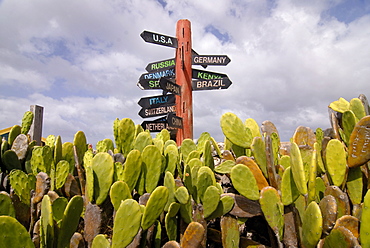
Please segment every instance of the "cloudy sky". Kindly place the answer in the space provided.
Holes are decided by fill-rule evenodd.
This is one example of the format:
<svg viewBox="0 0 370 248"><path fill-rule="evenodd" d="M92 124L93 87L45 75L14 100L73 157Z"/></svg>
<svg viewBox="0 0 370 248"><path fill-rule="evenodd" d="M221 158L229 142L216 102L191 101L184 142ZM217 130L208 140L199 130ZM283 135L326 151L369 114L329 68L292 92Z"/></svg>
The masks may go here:
<svg viewBox="0 0 370 248"><path fill-rule="evenodd" d="M226 66L209 66L207 70L228 74L232 84L228 90L199 91L193 92L194 139L207 130L217 141L222 141L223 137L219 122L221 115L226 112L233 112L243 120L253 118L260 124L266 120L272 121L278 129L282 140L287 141L293 134L295 129L301 125L317 129L330 127L327 106L340 97L350 100L362 93L370 98L370 0L316 0L310 1L278 0L68 0L61 1L50 0L0 0L0 129L20 124L23 114L33 104L44 106L43 137L50 134L61 135L63 142L72 141L75 133L80 130L84 131L89 143L95 144L100 140L113 137L112 125L115 118L131 118L137 125L145 121L138 114L141 108L137 103L140 98L162 94L160 90L141 90L136 85L147 64L174 57L175 49L144 42L139 33L146 30L170 36L176 36L176 22L181 19L191 20L193 49L200 54L227 54L232 61ZM192 68L202 69L199 65Z"/></svg>

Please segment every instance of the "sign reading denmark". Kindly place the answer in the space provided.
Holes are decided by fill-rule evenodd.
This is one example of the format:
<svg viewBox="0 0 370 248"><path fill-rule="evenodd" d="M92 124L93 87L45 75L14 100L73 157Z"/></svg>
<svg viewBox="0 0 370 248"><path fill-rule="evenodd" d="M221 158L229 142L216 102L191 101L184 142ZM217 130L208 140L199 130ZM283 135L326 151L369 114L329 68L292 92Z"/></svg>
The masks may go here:
<svg viewBox="0 0 370 248"><path fill-rule="evenodd" d="M143 31L140 35L143 39L146 43L147 42L160 45L176 48L178 47L178 43L176 38L174 37L167 36L162 34L155 33L148 31Z"/></svg>
<svg viewBox="0 0 370 248"><path fill-rule="evenodd" d="M225 66L231 61L229 57L225 55L193 55L192 58L192 64L195 65L220 65Z"/></svg>
<svg viewBox="0 0 370 248"><path fill-rule="evenodd" d="M137 85L138 85L138 87L145 90L152 89L161 89L159 82L159 79L163 77L167 78L170 77L175 77L175 67L171 67L169 68L153 72L146 73L142 74Z"/></svg>

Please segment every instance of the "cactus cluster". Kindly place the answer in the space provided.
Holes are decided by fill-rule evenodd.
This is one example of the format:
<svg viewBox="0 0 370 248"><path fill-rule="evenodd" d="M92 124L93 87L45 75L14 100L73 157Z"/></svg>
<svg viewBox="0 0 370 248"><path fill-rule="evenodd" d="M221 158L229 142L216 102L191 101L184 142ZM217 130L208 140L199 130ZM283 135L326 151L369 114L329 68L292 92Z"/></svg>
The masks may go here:
<svg viewBox="0 0 370 248"><path fill-rule="evenodd" d="M167 130L163 130L154 137L128 118L113 120L113 140L107 139L98 142L94 150L81 130L76 133L73 142L63 142L60 136L48 135L44 146L35 146L35 142L29 140L28 131L33 119L32 112L25 112L21 125L12 126L8 139L1 142L0 224L1 228L0 247L219 247L338 247L370 247L370 196L369 189L370 143L370 123L369 106L365 96L361 95L348 102L342 98L328 105L332 127L325 131L301 126L297 128L290 141L282 143L275 125L268 120L259 125L251 117L243 123L234 113L226 113L221 116L220 125L225 138L223 143L216 143L209 133L203 133L196 142L186 138L178 148Z"/></svg>

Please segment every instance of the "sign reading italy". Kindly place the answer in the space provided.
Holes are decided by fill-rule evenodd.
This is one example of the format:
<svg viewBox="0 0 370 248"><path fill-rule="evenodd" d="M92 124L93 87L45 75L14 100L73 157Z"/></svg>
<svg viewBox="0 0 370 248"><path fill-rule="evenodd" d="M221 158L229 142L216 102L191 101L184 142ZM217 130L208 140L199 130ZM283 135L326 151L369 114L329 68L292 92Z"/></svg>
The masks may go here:
<svg viewBox="0 0 370 248"><path fill-rule="evenodd" d="M195 65L226 65L231 61L229 57L226 55L193 55L192 58L192 64Z"/></svg>
<svg viewBox="0 0 370 248"><path fill-rule="evenodd" d="M175 95L171 94L167 94L169 95L161 95L146 97L140 99L138 103L141 107L146 108L153 108L161 106L172 105L175 103Z"/></svg>
<svg viewBox="0 0 370 248"><path fill-rule="evenodd" d="M178 46L178 42L176 38L174 37L167 36L162 34L155 33L148 31L143 31L140 35L144 40L144 41L155 44L177 48Z"/></svg>

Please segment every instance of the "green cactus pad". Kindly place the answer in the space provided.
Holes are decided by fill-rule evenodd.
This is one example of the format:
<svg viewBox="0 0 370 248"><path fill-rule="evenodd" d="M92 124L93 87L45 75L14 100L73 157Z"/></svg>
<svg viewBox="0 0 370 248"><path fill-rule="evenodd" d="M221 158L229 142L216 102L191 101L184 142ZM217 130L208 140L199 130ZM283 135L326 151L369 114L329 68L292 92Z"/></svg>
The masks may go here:
<svg viewBox="0 0 370 248"><path fill-rule="evenodd" d="M0 216L0 227L2 234L1 232L0 239L0 247L15 248L21 247L26 248L33 248L35 247L31 239L29 234L24 226L14 218L10 216Z"/></svg>
<svg viewBox="0 0 370 248"><path fill-rule="evenodd" d="M322 232L322 223L323 225L322 215L318 204L314 201L312 201L307 207L304 213L303 219L302 230L302 241L303 245L307 248L314 248L318 242L321 236Z"/></svg>
<svg viewBox="0 0 370 248"><path fill-rule="evenodd" d="M67 206L64 212L63 218L62 219L57 241L57 248L62 248L69 247L70 240L77 228L79 223L81 212L82 214L83 208L83 198L77 195L72 197Z"/></svg>
<svg viewBox="0 0 370 248"><path fill-rule="evenodd" d="M146 132L140 132L136 137L133 144L133 149L136 149L140 151L141 152L143 152L144 148L149 145L153 145L153 141L151 136L150 133Z"/></svg>
<svg viewBox="0 0 370 248"><path fill-rule="evenodd" d="M124 156L125 158L132 148L132 146L135 136L135 126L134 122L131 119L127 118L123 118L119 123L118 130L118 138L119 142L118 142L117 146L120 145L120 150Z"/></svg>
<svg viewBox="0 0 370 248"><path fill-rule="evenodd" d="M255 179L253 174L248 167L242 164L237 164L237 165L233 167L230 173L231 180L234 187L240 194L246 197L251 200L258 200L259 198L259 192L256 180Z"/></svg>
<svg viewBox="0 0 370 248"><path fill-rule="evenodd" d="M13 205L12 201L8 193L3 191L1 191L0 194L0 216L5 215L10 216L14 218L15 218L15 209Z"/></svg>
<svg viewBox="0 0 370 248"><path fill-rule="evenodd" d="M120 205L116 213L114 221L112 241L112 248L125 247L129 245L135 237L138 232L140 228L142 216L141 208L139 204L135 200L131 199L125 199Z"/></svg>
<svg viewBox="0 0 370 248"><path fill-rule="evenodd" d="M227 214L228 213L233 209L234 205L234 198L228 195L223 195L218 203L216 210L212 213L206 218L205 219L209 221L210 220L215 219L222 216Z"/></svg>
<svg viewBox="0 0 370 248"><path fill-rule="evenodd" d="M193 140L189 139L184 139L182 142L180 149L180 154L181 152L184 161L187 161L188 155L197 148L196 145Z"/></svg>
<svg viewBox="0 0 370 248"><path fill-rule="evenodd" d="M362 202L363 184L361 167L357 167L355 168L350 168L348 174L347 183L346 181L347 188L347 192L351 200L352 204L359 204Z"/></svg>
<svg viewBox="0 0 370 248"><path fill-rule="evenodd" d="M7 170L8 171L10 172L11 170L16 169L21 170L22 168L21 162L20 162L16 153L12 150L8 150L3 153L1 158L2 160L2 162L5 166Z"/></svg>
<svg viewBox="0 0 370 248"><path fill-rule="evenodd" d="M146 166L147 172L145 179L145 188L148 193L150 193L157 187L159 179L161 175L161 171L163 155L162 157L161 153L157 147L153 145L149 145L144 148L143 152L141 157L142 157L143 164Z"/></svg>
<svg viewBox="0 0 370 248"><path fill-rule="evenodd" d="M312 154L312 157L309 169L308 191L308 203L315 200L316 198L316 182L317 166L317 162L316 151L314 150ZM317 147L317 143L315 142L314 146L316 145Z"/></svg>
<svg viewBox="0 0 370 248"><path fill-rule="evenodd" d="M189 163L190 160L194 158L200 159L201 155L201 153L199 151L195 150L194 150L190 152L187 157L185 163Z"/></svg>
<svg viewBox="0 0 370 248"><path fill-rule="evenodd" d="M165 217L165 226L167 235L169 240L176 240L177 238L177 217L175 216L171 216L168 212Z"/></svg>
<svg viewBox="0 0 370 248"><path fill-rule="evenodd" d="M269 185L261 170L252 158L245 156L241 156L237 158L235 163L237 164L241 164L245 165L250 169L254 176L256 180L259 191L260 190L265 187Z"/></svg>
<svg viewBox="0 0 370 248"><path fill-rule="evenodd" d="M350 103L349 110L353 112L357 119L359 120L366 116L367 115L363 104L361 100L358 98L354 98L350 100Z"/></svg>
<svg viewBox="0 0 370 248"><path fill-rule="evenodd" d="M165 171L168 171L174 174L179 162L179 155L178 151L177 146L176 146L172 144L165 146L164 153L164 154L166 161L166 166Z"/></svg>
<svg viewBox="0 0 370 248"><path fill-rule="evenodd" d="M169 208L172 203L175 202L175 193L176 187L174 178L172 173L168 171L165 173L164 182L164 186L167 187L169 194L168 200L166 204L164 209L165 211L169 211Z"/></svg>
<svg viewBox="0 0 370 248"><path fill-rule="evenodd" d="M330 235L325 238L323 248L354 248L361 247L359 244L357 238L353 235L351 231L344 227L338 227L330 232ZM362 247L367 247L365 246L361 245L363 246Z"/></svg>
<svg viewBox="0 0 370 248"><path fill-rule="evenodd" d="M33 121L34 116L33 112L29 111L26 111L23 116L22 118L21 131L22 134L28 134L29 131Z"/></svg>
<svg viewBox="0 0 370 248"><path fill-rule="evenodd" d="M203 199L203 196L206 190L209 186L217 184L216 183L216 182L214 174L210 168L206 166L203 166L199 168L196 182L197 182L197 193L201 200ZM194 185L194 181L193 179L193 183Z"/></svg>
<svg viewBox="0 0 370 248"><path fill-rule="evenodd" d="M10 183L15 192L18 196L22 202L29 206L31 198L30 191L36 187L36 180L35 176L31 174L27 174L20 170L12 170L9 175Z"/></svg>
<svg viewBox="0 0 370 248"><path fill-rule="evenodd" d="M251 131L253 139L255 137L262 137L259 125L258 124L254 119L250 118L246 119L244 123L246 127L248 127Z"/></svg>
<svg viewBox="0 0 370 248"><path fill-rule="evenodd" d="M43 247L53 247L54 243L54 225L52 207L50 198L48 195L44 195L41 205L40 227L40 246Z"/></svg>
<svg viewBox="0 0 370 248"><path fill-rule="evenodd" d="M333 140L330 140L326 148L326 162L327 170L335 186L341 186L346 176L347 170L346 153L343 145L340 141L336 139L331 139Z"/></svg>
<svg viewBox="0 0 370 248"><path fill-rule="evenodd" d="M336 111L340 113L343 113L344 111L349 110L350 106L350 103L346 100L344 98L340 97L339 100L335 101L331 103L330 102L329 108L334 109L332 110Z"/></svg>
<svg viewBox="0 0 370 248"><path fill-rule="evenodd" d="M146 230L155 223L156 220L163 211L168 199L168 195L169 195L167 187L161 186L157 186L151 194L145 208L142 220L141 226L143 230Z"/></svg>
<svg viewBox="0 0 370 248"><path fill-rule="evenodd" d="M180 186L180 187L176 189L175 194L174 192L175 197L179 203L184 204L186 204L188 202L189 198L189 193L186 187L182 186Z"/></svg>
<svg viewBox="0 0 370 248"><path fill-rule="evenodd" d="M64 160L60 160L56 166L55 175L55 188L58 189L62 187L65 183L68 175L69 173L69 165L68 161Z"/></svg>
<svg viewBox="0 0 370 248"><path fill-rule="evenodd" d="M54 164L56 164L61 160L63 159L62 148L62 143L61 136L58 135L55 141L54 152Z"/></svg>
<svg viewBox="0 0 370 248"><path fill-rule="evenodd" d="M73 174L75 166L74 153L73 148L73 144L70 142L64 142L62 146L62 159L68 161L70 165L70 170L68 171L72 174Z"/></svg>
<svg viewBox="0 0 370 248"><path fill-rule="evenodd" d="M40 172L44 172L50 175L50 173L53 161L53 152L50 146L44 146L42 147L35 147L32 152L31 163L31 167L34 175L36 175Z"/></svg>
<svg viewBox="0 0 370 248"><path fill-rule="evenodd" d="M101 205L104 201L108 195L110 187L113 181L114 162L112 156L107 153L102 152L95 155L92 161L92 165L91 167L93 171L94 177L94 198L97 205Z"/></svg>
<svg viewBox="0 0 370 248"><path fill-rule="evenodd" d="M361 223L370 223L370 190L368 190L365 196L363 201L363 205L361 219ZM360 226L360 239L362 247L370 247L370 225L368 225L364 224Z"/></svg>
<svg viewBox="0 0 370 248"><path fill-rule="evenodd" d="M203 204L203 210L204 218L207 218L216 210L220 200L220 194L219 189L215 186L210 185L206 190L204 194L202 202Z"/></svg>
<svg viewBox="0 0 370 248"><path fill-rule="evenodd" d="M304 195L308 193L307 184L306 185L307 180L306 179L305 172L301 155L300 151L297 144L293 142L292 144L291 142L291 156L290 154L291 162L291 167L294 180L295 183L300 193Z"/></svg>
<svg viewBox="0 0 370 248"><path fill-rule="evenodd" d="M110 139L103 139L105 140L98 141L96 145L96 148L97 152L108 152L110 149L113 153L114 149L114 145L112 140Z"/></svg>
<svg viewBox="0 0 370 248"><path fill-rule="evenodd" d="M190 197L189 200L186 204L181 204L180 209L180 214L183 220L187 223L193 222L192 221L192 210L193 212L192 204L192 200Z"/></svg>
<svg viewBox="0 0 370 248"><path fill-rule="evenodd" d="M219 165L215 167L214 171L221 174L228 174L232 171L230 170L237 164L233 161L229 160L226 160L220 164Z"/></svg>
<svg viewBox="0 0 370 248"><path fill-rule="evenodd" d="M81 166L83 163L83 158L85 153L87 149L87 141L84 132L80 131L78 131L74 136L73 144L76 148L76 151L78 159L78 162Z"/></svg>
<svg viewBox="0 0 370 248"><path fill-rule="evenodd" d="M275 188L269 186L262 189L259 201L261 205L261 208L267 222L274 232L279 238L281 240L283 236L284 224L284 206L281 201L279 194Z"/></svg>
<svg viewBox="0 0 370 248"><path fill-rule="evenodd" d="M124 166L123 179L123 181L125 181L129 187L129 188L131 192L134 188L139 178L142 166L142 160L140 151L136 150L131 150L127 156Z"/></svg>
<svg viewBox="0 0 370 248"><path fill-rule="evenodd" d="M110 189L110 199L115 210L117 211L120 206L121 202L127 199L132 199L131 192L126 182L121 181L117 181L113 183Z"/></svg>
<svg viewBox="0 0 370 248"><path fill-rule="evenodd" d="M111 246L111 245L107 237L105 237L107 236L103 234L99 234L95 236L92 243L91 248L110 248Z"/></svg>
<svg viewBox="0 0 370 248"><path fill-rule="evenodd" d="M10 130L8 136L8 140L9 146L12 146L13 143L16 138L20 133L21 135L21 127L18 125L14 125Z"/></svg>
<svg viewBox="0 0 370 248"><path fill-rule="evenodd" d="M293 175L291 169L291 167L288 167L284 172L281 183L282 203L286 206L291 204L298 198L300 194L294 181Z"/></svg>
<svg viewBox="0 0 370 248"><path fill-rule="evenodd" d="M221 117L220 123L222 131L226 138L232 142L234 144L243 148L250 148L250 146L252 142L252 134L251 132L235 114L228 112L229 113L224 113Z"/></svg>
<svg viewBox="0 0 370 248"><path fill-rule="evenodd" d="M62 220L66 206L68 205L68 201L67 198L63 197L59 197L53 201L52 204L52 208L53 218L57 223L61 220Z"/></svg>
<svg viewBox="0 0 370 248"><path fill-rule="evenodd" d="M264 140L260 137L256 136L258 137L254 137L251 147L252 153L256 161L256 162L262 171L265 177L268 178L267 167L266 153L265 148L265 144Z"/></svg>

